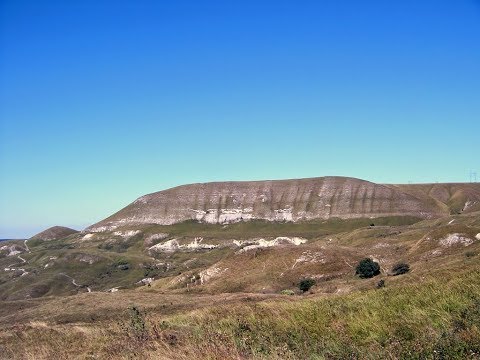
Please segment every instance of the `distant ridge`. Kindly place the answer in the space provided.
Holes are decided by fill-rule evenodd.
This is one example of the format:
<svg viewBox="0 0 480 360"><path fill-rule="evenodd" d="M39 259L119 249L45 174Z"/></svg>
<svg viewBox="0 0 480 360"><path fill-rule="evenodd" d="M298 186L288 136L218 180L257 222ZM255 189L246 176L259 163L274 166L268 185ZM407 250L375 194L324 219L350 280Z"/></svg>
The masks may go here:
<svg viewBox="0 0 480 360"><path fill-rule="evenodd" d="M285 180L218 182L184 185L142 196L129 205L107 218L89 227L85 231L98 231L111 230L118 227L145 224L161 224L166 225L191 220L208 223L227 223L257 219L272 221L296 221L316 219L341 218L370 218L388 216L413 216L426 219L480 209L480 184L444 184L392 185L378 184L359 179L346 177L321 177L315 178Z"/></svg>
<svg viewBox="0 0 480 360"><path fill-rule="evenodd" d="M73 234L78 233L78 231L67 227L59 226L55 226L47 229L31 237L30 239L49 240L53 240L60 239Z"/></svg>

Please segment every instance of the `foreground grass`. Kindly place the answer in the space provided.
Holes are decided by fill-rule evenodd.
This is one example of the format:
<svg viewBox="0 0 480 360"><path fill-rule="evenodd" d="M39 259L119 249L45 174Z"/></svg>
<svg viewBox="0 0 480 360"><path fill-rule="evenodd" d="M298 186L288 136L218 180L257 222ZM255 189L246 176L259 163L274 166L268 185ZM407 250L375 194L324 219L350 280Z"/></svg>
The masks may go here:
<svg viewBox="0 0 480 360"><path fill-rule="evenodd" d="M428 279L407 275L400 281L385 288L327 297L293 297L257 303L246 298L233 304L206 308L179 315L162 316L157 313L145 314L127 309L121 322L108 321L90 324L52 325L41 323L18 326L0 331L0 353L5 358L37 359L48 358L82 358L221 359L248 359L252 358L287 359L474 359L480 358L480 265L462 269L444 269Z"/></svg>
<svg viewBox="0 0 480 360"><path fill-rule="evenodd" d="M419 284L391 289L372 290L340 297L294 302L257 304L250 306L243 305L233 308L222 308L196 314L176 320L182 327L194 326L195 342L208 340L222 344L228 339L232 348L244 357L261 358L410 358L458 358L479 357L480 350L480 271L476 270L453 279L446 283L439 279L428 279Z"/></svg>

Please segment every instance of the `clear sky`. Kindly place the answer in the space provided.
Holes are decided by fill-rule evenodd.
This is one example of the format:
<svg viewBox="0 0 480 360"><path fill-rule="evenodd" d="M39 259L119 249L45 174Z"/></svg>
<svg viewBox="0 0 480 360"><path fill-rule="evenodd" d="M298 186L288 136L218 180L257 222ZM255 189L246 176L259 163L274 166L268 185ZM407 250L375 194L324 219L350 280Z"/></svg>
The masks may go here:
<svg viewBox="0 0 480 360"><path fill-rule="evenodd" d="M187 183L228 180L280 179L334 175L351 176L378 182L468 182L471 169L480 172L480 1L470 0L323 0L153 1L91 0L0 0L0 237L25 237L55 224L82 228L109 215L144 194Z"/></svg>

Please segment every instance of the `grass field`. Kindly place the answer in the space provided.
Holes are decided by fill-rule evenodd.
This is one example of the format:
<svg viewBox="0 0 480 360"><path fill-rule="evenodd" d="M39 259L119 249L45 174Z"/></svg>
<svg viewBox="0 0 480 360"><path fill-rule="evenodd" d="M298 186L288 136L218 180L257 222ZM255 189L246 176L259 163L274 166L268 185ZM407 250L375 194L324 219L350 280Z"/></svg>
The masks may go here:
<svg viewBox="0 0 480 360"><path fill-rule="evenodd" d="M11 359L118 359L347 359L480 359L480 240L480 215L474 213L431 220L404 218L318 221L298 224L254 222L226 226L185 223L169 226L146 226L129 239L111 234L100 234L83 241L84 233L53 241L28 241L29 250L14 256L1 255L1 267L17 261L29 273L24 276L5 271L0 276L0 358ZM216 249L151 253L149 236L159 233L166 234L161 241L175 239L186 244L195 237L203 237L205 242L219 245ZM241 252L231 244L233 239L274 238L278 236L297 236L307 239L306 243L298 245L282 245ZM355 275L355 265L366 256L380 263L381 274L371 279L361 279ZM391 266L400 261L408 262L411 271L404 275L390 276ZM305 278L314 278L317 284L303 294L297 286ZM141 286L134 283L149 274L156 279L150 286ZM110 293L105 290L122 285L119 291ZM23 241L7 242L21 248ZM380 279L386 285L378 289Z"/></svg>
<svg viewBox="0 0 480 360"><path fill-rule="evenodd" d="M114 315L96 320L80 321L73 319L57 319L53 322L43 319L11 327L0 332L0 345L7 358L96 358L142 358L187 359L194 358L217 359L256 358L291 359L335 359L356 358L379 359L391 358L432 359L442 358L457 359L478 358L480 351L480 266L464 263L426 277L410 275L387 284L386 288L365 290L345 295L319 296L315 294L300 296L275 297L267 299L244 295L234 298L224 295L225 299L213 296L209 299L200 299L198 305L192 301L185 307L186 297L171 298L170 302L185 303L176 310L171 306L162 311L162 306L128 304L124 299ZM154 299L143 294L130 300L149 302ZM141 312L135 313L128 309L135 305ZM165 302L166 298L158 294L159 303Z"/></svg>

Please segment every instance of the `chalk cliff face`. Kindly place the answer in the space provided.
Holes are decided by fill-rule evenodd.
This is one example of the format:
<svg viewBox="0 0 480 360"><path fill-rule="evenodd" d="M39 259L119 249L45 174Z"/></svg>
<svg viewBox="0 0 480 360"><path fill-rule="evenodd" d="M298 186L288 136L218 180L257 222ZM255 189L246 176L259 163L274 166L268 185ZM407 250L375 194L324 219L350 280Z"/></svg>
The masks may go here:
<svg viewBox="0 0 480 360"><path fill-rule="evenodd" d="M450 197L445 195L439 200L439 196L433 197L428 194L429 189L428 185L383 185L353 178L335 177L305 179L244 182L221 182L185 185L146 195L141 197L123 209L104 220L89 227L87 231L98 231L111 230L120 226L146 224L161 224L166 225L191 220L209 223L227 223L257 219L272 221L294 221L315 219L375 217L388 216L416 216L422 218L432 218L450 214L448 203ZM463 184L473 186L465 200L471 203L480 202L480 184Z"/></svg>

